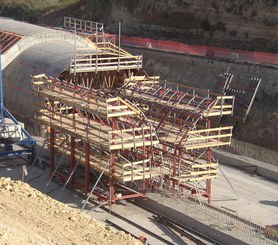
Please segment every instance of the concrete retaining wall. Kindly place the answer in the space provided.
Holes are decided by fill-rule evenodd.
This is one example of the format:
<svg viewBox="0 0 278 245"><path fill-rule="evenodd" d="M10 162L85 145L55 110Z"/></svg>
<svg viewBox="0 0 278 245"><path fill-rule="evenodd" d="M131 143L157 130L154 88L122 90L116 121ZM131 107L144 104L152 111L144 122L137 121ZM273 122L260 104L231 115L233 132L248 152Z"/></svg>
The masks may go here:
<svg viewBox="0 0 278 245"><path fill-rule="evenodd" d="M253 174L257 174L264 177L276 182L278 182L278 167L262 162L256 160L248 157L233 154L213 149L213 156L217 159L218 159L220 163L234 167L247 171Z"/></svg>

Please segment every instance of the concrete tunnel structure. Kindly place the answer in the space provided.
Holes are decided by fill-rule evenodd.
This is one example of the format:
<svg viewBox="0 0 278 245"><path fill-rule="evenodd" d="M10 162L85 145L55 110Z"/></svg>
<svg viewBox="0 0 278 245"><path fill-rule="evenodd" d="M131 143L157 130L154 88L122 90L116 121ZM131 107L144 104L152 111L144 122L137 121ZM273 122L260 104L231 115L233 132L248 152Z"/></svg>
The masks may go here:
<svg viewBox="0 0 278 245"><path fill-rule="evenodd" d="M75 54L75 46L90 49L95 49L95 46L89 41L77 35L68 32L57 30L17 21L4 17L0 17L0 24L1 40L2 50L6 51L2 53L3 75L3 80L4 100L7 107L14 114L28 127L34 116L34 104L36 97L31 88L31 76L43 73L47 73L50 77L56 77L69 67L70 60ZM21 37L16 39L14 37Z"/></svg>

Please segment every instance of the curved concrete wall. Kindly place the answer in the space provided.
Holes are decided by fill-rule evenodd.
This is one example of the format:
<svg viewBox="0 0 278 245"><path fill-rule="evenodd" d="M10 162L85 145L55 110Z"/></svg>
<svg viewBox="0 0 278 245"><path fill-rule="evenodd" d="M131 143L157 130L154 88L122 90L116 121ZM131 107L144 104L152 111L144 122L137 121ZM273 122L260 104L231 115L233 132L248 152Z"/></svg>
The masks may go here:
<svg viewBox="0 0 278 245"><path fill-rule="evenodd" d="M10 19L0 17L0 29L10 32L16 33L24 36L24 38L15 44L2 56L3 72L3 89L5 106L20 120L24 122L25 124L31 122L34 116L34 104L38 99L32 91L31 80L31 76L43 73L53 77L59 76L63 71L69 67L70 60L75 54L75 48L82 48L89 49L94 53L95 47L92 42L70 33L58 30L51 29L26 23L20 22Z"/></svg>
<svg viewBox="0 0 278 245"><path fill-rule="evenodd" d="M73 35L70 33L58 31L53 30L55 31L48 32L38 33L32 36L29 36L24 38L11 47L3 56L2 54L2 69L5 69L16 57L29 48L30 48L35 45L42 43L49 42L60 42L60 41L73 44L71 48L74 54L75 41L76 43L77 41L77 45L95 49L95 46L79 36Z"/></svg>

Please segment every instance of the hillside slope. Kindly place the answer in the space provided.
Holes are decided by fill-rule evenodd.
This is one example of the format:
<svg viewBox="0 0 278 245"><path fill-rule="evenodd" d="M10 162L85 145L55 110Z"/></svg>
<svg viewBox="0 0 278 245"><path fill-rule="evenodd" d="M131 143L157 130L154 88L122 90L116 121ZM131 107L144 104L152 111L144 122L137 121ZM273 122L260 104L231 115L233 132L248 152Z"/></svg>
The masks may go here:
<svg viewBox="0 0 278 245"><path fill-rule="evenodd" d="M69 207L51 198L32 188L28 185L20 181L13 181L8 178L0 178L0 244L14 245L21 244L79 244L114 245L141 244L139 241L122 232L116 232L109 227L102 224L84 213Z"/></svg>
<svg viewBox="0 0 278 245"><path fill-rule="evenodd" d="M108 32L117 32L118 24L119 19L123 21L122 32L126 34L138 36L144 36L163 39L169 39L181 41L187 43L202 45L208 45L258 51L278 52L278 4L277 0L249 0L247 1L235 0L220 1L214 0L117 0L39 0L35 1L31 0L0 0L0 13L7 16L16 17L22 20L35 22L43 24L52 24L56 25L62 22L63 15L96 21L104 22Z"/></svg>
<svg viewBox="0 0 278 245"><path fill-rule="evenodd" d="M277 52L278 36L278 2L275 0L267 0L263 1L257 0L250 1L232 0L223 1L211 0L171 0L159 1L153 0L129 1L117 0L111 2L111 16L107 18L108 25L116 29L115 22L121 19L124 21L123 30L128 33L134 35L145 35L155 37L179 40L184 42L205 45L221 46L233 48L252 50L262 50L272 52Z"/></svg>

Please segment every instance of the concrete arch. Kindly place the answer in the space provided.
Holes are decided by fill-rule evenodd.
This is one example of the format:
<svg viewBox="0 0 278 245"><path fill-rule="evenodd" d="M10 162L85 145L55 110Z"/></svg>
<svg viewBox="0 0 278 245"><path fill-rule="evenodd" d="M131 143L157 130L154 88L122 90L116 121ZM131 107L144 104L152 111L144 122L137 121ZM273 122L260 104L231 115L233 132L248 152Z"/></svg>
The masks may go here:
<svg viewBox="0 0 278 245"><path fill-rule="evenodd" d="M46 42L55 41L60 41L68 43L72 43L73 47L73 51L75 47L75 43L78 47L79 46L90 48L94 50L96 49L95 45L82 37L65 32L56 30L53 30L53 31L38 33L34 35L25 37L14 45L3 55L2 56L2 69L4 69L18 56L23 52L29 48L30 48L35 45Z"/></svg>

